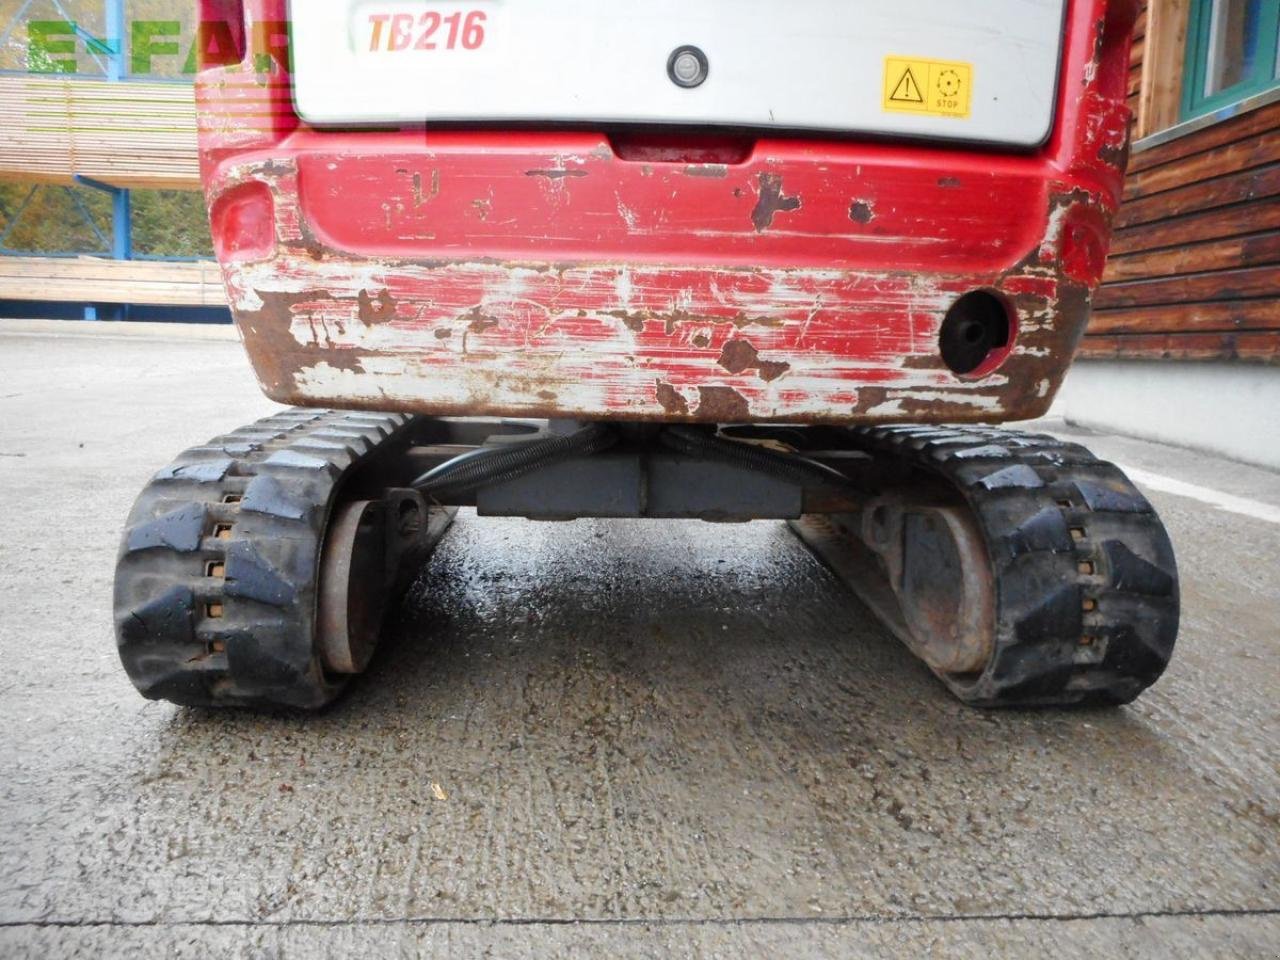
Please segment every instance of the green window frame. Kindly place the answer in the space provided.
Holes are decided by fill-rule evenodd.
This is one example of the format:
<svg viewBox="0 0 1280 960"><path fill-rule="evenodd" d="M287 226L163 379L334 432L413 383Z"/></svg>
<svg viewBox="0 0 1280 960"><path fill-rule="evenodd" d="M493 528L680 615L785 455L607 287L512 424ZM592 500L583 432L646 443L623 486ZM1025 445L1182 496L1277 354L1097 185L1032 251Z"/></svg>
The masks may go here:
<svg viewBox="0 0 1280 960"><path fill-rule="evenodd" d="M1257 48L1248 74L1235 84L1212 95L1204 95L1209 68L1211 29L1215 0L1192 0L1189 16L1186 55L1184 63L1181 116L1185 120L1211 113L1224 107L1280 86L1280 79L1277 75L1277 59L1280 42L1280 3L1275 0L1260 0L1256 28Z"/></svg>

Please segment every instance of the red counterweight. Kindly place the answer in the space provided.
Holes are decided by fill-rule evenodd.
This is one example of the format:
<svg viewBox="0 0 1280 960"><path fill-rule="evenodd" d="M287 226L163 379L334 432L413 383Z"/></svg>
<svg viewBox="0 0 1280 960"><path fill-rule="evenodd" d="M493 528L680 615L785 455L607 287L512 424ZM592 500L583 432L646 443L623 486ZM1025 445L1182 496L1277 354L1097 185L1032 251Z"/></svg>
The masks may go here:
<svg viewBox="0 0 1280 960"><path fill-rule="evenodd" d="M205 0L207 62L197 82L203 168L215 243L237 322L265 392L283 403L433 414L719 422L829 423L1003 421L1036 417L1048 409L1086 324L1091 294L1100 279L1124 169L1130 116L1124 101L1128 45L1137 6L1130 0L1074 0L1068 6L1053 132L1039 149L1018 151L958 143L752 132L716 135L699 128L632 131L444 125L389 129L313 129L294 113L283 0Z"/></svg>

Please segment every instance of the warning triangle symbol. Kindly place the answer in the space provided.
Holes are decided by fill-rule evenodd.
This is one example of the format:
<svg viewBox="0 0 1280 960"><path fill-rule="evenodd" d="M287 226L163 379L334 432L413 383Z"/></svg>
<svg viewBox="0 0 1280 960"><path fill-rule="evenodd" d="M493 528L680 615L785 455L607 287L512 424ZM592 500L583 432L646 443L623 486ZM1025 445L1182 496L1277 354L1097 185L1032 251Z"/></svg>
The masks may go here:
<svg viewBox="0 0 1280 960"><path fill-rule="evenodd" d="M891 101L915 103L923 103L924 99L919 86L910 67L907 67L890 96Z"/></svg>

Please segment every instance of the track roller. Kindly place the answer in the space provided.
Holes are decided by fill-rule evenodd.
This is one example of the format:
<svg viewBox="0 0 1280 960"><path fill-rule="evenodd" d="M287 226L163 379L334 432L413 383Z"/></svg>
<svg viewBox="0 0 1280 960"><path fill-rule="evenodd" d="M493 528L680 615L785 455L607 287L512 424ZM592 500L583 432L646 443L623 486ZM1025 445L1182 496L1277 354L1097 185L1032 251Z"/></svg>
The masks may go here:
<svg viewBox="0 0 1280 960"><path fill-rule="evenodd" d="M801 537L963 702L985 707L1128 703L1161 675L1171 656L1180 615L1177 570L1168 536L1150 504L1117 467L1094 458L1085 448L1049 437L988 428L901 427L853 429L851 444L878 465L929 481L917 487L908 481L870 498L854 513L804 517L793 526Z"/></svg>

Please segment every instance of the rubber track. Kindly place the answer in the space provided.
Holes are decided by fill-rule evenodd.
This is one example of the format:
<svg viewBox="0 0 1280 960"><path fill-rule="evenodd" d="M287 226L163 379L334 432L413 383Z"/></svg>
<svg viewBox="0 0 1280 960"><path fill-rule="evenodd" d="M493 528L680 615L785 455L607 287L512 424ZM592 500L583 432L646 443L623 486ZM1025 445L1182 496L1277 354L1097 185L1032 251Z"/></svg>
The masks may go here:
<svg viewBox="0 0 1280 960"><path fill-rule="evenodd" d="M1095 458L1086 448L1045 436L989 427L859 427L851 431L856 446L874 454L901 457L951 483L972 509L988 546L997 596L995 654L980 675L941 676L954 693L969 704L991 707L1128 703L1161 675L1171 656L1178 628L1179 596L1176 562L1167 533L1151 505L1116 466Z"/></svg>
<svg viewBox="0 0 1280 960"><path fill-rule="evenodd" d="M115 622L120 655L131 680L146 697L192 706L320 707L338 695L345 678L328 677L322 669L313 645L319 553L336 493L343 480L411 422L407 416L291 409L187 451L154 477L135 502L121 549L115 583Z"/></svg>

